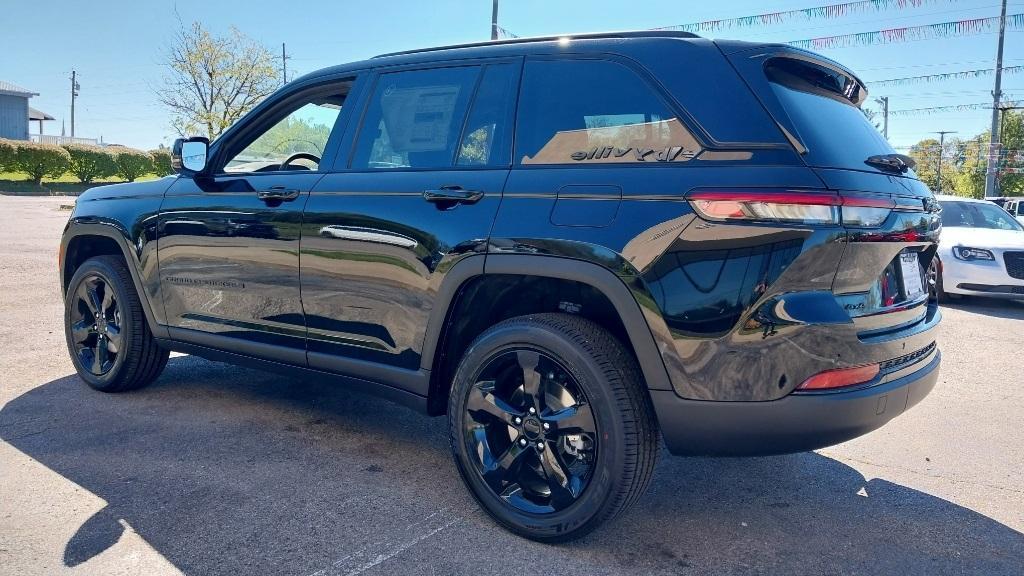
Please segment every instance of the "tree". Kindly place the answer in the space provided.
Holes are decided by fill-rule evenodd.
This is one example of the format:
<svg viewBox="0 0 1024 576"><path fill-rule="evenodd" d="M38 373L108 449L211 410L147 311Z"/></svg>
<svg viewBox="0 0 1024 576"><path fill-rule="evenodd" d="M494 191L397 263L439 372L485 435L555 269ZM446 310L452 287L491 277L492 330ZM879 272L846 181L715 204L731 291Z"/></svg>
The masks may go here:
<svg viewBox="0 0 1024 576"><path fill-rule="evenodd" d="M137 178L154 170L153 159L149 153L139 150L126 147L116 146L111 146L114 156L117 168L117 174L126 180L132 182Z"/></svg>
<svg viewBox="0 0 1024 576"><path fill-rule="evenodd" d="M16 143L12 141L0 138L0 172L6 171L15 167L16 147Z"/></svg>
<svg viewBox="0 0 1024 576"><path fill-rule="evenodd" d="M62 147L67 151L70 157L69 172L76 176L81 183L91 183L94 179L112 176L117 173L117 167L114 156L106 149L101 147L78 144L66 144Z"/></svg>
<svg viewBox="0 0 1024 576"><path fill-rule="evenodd" d="M1013 110L1008 110L1003 113L1000 131L1000 137L1003 153L1000 158L999 169L999 194L1006 196L1017 196L1024 195L1024 174L1013 174L1005 172L1005 168L1024 168L1024 159L1020 153L1024 148L1024 112Z"/></svg>
<svg viewBox="0 0 1024 576"><path fill-rule="evenodd" d="M196 22L189 27L182 25L166 57L169 73L164 80L164 87L159 93L160 100L171 111L173 128L181 135L205 135L213 140L243 115L275 90L280 84L275 58L269 49L233 28L225 36L215 36Z"/></svg>
<svg viewBox="0 0 1024 576"><path fill-rule="evenodd" d="M938 186L938 170L940 154L939 145L939 140L932 138L927 138L910 147L909 154L917 163L915 171L919 179L929 186L934 192L952 193L955 187L955 177L958 171L958 161L955 154L959 143L956 139L951 139L945 143L941 152L942 164L942 187Z"/></svg>
<svg viewBox="0 0 1024 576"><path fill-rule="evenodd" d="M31 180L36 186L40 185L43 177L59 178L68 170L70 163L70 154L60 146L30 142L19 142L16 148L15 165L18 171L28 174Z"/></svg>

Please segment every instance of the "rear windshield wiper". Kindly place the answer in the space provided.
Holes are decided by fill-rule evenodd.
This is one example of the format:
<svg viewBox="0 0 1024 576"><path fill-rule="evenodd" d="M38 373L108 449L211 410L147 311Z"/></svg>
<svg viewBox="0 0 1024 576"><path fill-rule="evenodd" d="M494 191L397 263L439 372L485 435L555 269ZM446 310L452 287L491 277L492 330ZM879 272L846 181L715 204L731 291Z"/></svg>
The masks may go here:
<svg viewBox="0 0 1024 576"><path fill-rule="evenodd" d="M916 166L916 160L906 155L894 153L890 154L875 155L868 158L865 163L881 170L898 173L905 173Z"/></svg>

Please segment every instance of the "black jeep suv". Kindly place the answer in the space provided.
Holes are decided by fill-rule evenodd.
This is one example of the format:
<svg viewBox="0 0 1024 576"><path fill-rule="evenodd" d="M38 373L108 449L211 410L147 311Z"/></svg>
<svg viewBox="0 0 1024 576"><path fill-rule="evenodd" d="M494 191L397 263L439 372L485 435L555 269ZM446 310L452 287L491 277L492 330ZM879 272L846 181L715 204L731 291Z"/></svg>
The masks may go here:
<svg viewBox="0 0 1024 576"><path fill-rule="evenodd" d="M288 84L215 140L180 139L173 148L178 177L94 188L81 196L64 233L60 261L68 349L82 380L108 393L138 388L158 378L171 351L320 378L385 396L434 416L447 414L453 458L471 492L499 523L529 538L552 542L580 536L626 509L650 483L661 436L673 454L752 455L808 450L838 443L876 429L922 399L936 383L940 354L934 341L940 316L924 275L934 255L941 222L933 195L863 116L864 84L836 62L789 46L706 40L680 33L642 32L511 40L397 53L319 71Z"/></svg>

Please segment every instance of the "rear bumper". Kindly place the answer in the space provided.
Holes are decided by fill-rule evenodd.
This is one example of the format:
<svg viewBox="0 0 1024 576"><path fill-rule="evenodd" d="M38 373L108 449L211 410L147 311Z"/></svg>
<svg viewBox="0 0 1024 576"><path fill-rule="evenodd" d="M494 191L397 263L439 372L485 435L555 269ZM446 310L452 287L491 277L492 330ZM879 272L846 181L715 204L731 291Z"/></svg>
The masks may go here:
<svg viewBox="0 0 1024 576"><path fill-rule="evenodd" d="M671 391L650 391L654 406L668 449L675 455L749 456L790 453L816 449L836 444L865 434L880 427L920 401L934 388L938 377L941 354L936 349L932 357L924 360L920 369L894 380L852 391L811 394L791 394L778 400L759 402L732 402L689 400L681 398Z"/></svg>

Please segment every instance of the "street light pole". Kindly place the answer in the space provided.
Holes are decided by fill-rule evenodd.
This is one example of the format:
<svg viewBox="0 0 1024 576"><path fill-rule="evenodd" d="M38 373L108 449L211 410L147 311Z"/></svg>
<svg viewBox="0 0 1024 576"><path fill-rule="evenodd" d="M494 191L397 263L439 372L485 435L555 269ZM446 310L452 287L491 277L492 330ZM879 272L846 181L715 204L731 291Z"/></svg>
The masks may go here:
<svg viewBox="0 0 1024 576"><path fill-rule="evenodd" d="M937 180L937 185L938 189L937 193L941 194L942 190L941 170L942 166L942 160L944 148L944 136L947 134L954 134L958 132L954 131L938 131L934 133L940 134L940 144L938 153Z"/></svg>
<svg viewBox="0 0 1024 576"><path fill-rule="evenodd" d="M493 0L492 8L491 31L491 40L497 40L499 36L498 17L498 6L499 0Z"/></svg>
<svg viewBox="0 0 1024 576"><path fill-rule="evenodd" d="M1006 18L1007 0L1002 0L997 56L995 72L995 84L993 93L993 99L988 166L986 170L985 197L991 197L995 195L996 172L997 164L994 160L998 157L997 152L999 145L999 130L1001 90L1001 79Z"/></svg>

